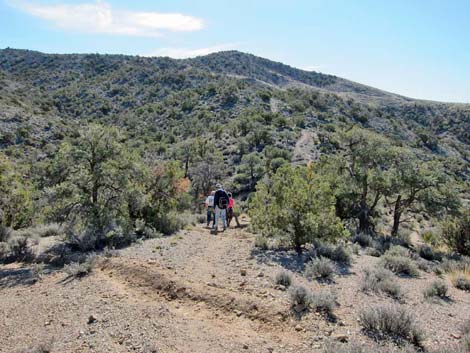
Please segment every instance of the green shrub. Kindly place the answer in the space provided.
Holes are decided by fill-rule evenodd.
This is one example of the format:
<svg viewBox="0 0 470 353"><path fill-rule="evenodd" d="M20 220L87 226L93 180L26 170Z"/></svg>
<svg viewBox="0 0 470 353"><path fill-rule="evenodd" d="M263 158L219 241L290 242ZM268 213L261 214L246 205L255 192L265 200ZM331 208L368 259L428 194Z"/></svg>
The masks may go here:
<svg viewBox="0 0 470 353"><path fill-rule="evenodd" d="M18 236L13 236L7 241L9 251L6 256L6 261L31 261L34 259L34 255L26 237L16 235Z"/></svg>
<svg viewBox="0 0 470 353"><path fill-rule="evenodd" d="M390 270L396 274L407 275L413 277L417 277L419 274L418 268L412 259L408 257L409 251L401 247L394 246L387 251L382 257L380 262L383 267Z"/></svg>
<svg viewBox="0 0 470 353"><path fill-rule="evenodd" d="M442 255L439 253L434 251L430 246L426 245L422 245L418 247L418 254L423 258L430 261L439 261L442 259Z"/></svg>
<svg viewBox="0 0 470 353"><path fill-rule="evenodd" d="M10 248L7 242L0 242L0 263L7 262L10 254Z"/></svg>
<svg viewBox="0 0 470 353"><path fill-rule="evenodd" d="M373 240L371 236L365 233L359 233L355 235L352 240L353 242L358 244L362 247L372 247L373 245Z"/></svg>
<svg viewBox="0 0 470 353"><path fill-rule="evenodd" d="M365 254L371 256L376 257L380 257L382 254L379 250L373 247L369 247L367 248L366 249Z"/></svg>
<svg viewBox="0 0 470 353"><path fill-rule="evenodd" d="M362 290L367 292L369 291L377 293L381 292L386 294L396 299L402 299L402 292L400 287L394 280L394 276L392 272L384 268L380 268L374 269L366 269L362 284Z"/></svg>
<svg viewBox="0 0 470 353"><path fill-rule="evenodd" d="M463 211L462 215L454 219L450 219L444 222L442 226L442 237L445 244L451 249L463 255L470 256L470 208Z"/></svg>
<svg viewBox="0 0 470 353"><path fill-rule="evenodd" d="M335 294L331 292L327 291L323 291L316 293L312 293L310 299L310 305L312 309L316 311L321 312L329 316L333 315L334 308L336 307L336 302L337 298Z"/></svg>
<svg viewBox="0 0 470 353"><path fill-rule="evenodd" d="M332 280L335 273L334 263L330 260L326 258L322 257L314 258L305 266L304 274L306 278L311 279L315 279Z"/></svg>
<svg viewBox="0 0 470 353"><path fill-rule="evenodd" d="M470 265L462 270L456 270L451 273L450 276L452 283L456 288L466 291L470 291Z"/></svg>
<svg viewBox="0 0 470 353"><path fill-rule="evenodd" d="M267 238L261 235L257 235L255 239L255 241L254 246L262 250L266 250L269 248L268 243L268 242Z"/></svg>
<svg viewBox="0 0 470 353"><path fill-rule="evenodd" d="M350 265L352 261L352 255L344 245L337 245L334 250L331 258L332 260L340 263L346 265Z"/></svg>
<svg viewBox="0 0 470 353"><path fill-rule="evenodd" d="M6 242L9 238L11 235L11 230L10 228L0 224L0 243L2 242Z"/></svg>
<svg viewBox="0 0 470 353"><path fill-rule="evenodd" d="M397 256L408 257L410 256L410 251L402 246L397 245L393 245L384 253L387 255Z"/></svg>
<svg viewBox="0 0 470 353"><path fill-rule="evenodd" d="M19 230L14 233L29 238L40 238L53 236L57 236L63 234L63 229L59 224L55 223L51 223L49 224L45 224Z"/></svg>
<svg viewBox="0 0 470 353"><path fill-rule="evenodd" d="M318 241L315 247L314 255L317 257L322 257L331 259L333 261L346 265L350 265L352 261L352 256L350 252L345 246L340 244L336 246L334 246L327 244L323 244Z"/></svg>
<svg viewBox="0 0 470 353"><path fill-rule="evenodd" d="M155 229L165 235L169 235L173 234L177 232L185 227L190 224L190 220L187 215L174 212L169 212L156 221Z"/></svg>
<svg viewBox="0 0 470 353"><path fill-rule="evenodd" d="M302 286L292 286L289 291L289 295L291 303L291 306L295 311L300 312L308 309L310 302L311 298L311 294L309 290Z"/></svg>
<svg viewBox="0 0 470 353"><path fill-rule="evenodd" d="M352 244L351 249L351 250L353 254L358 255L360 254L361 246L357 244Z"/></svg>
<svg viewBox="0 0 470 353"><path fill-rule="evenodd" d="M423 259L418 259L416 262L417 268L427 273L430 273L435 267L434 265L434 267L429 264L428 261L427 261Z"/></svg>
<svg viewBox="0 0 470 353"><path fill-rule="evenodd" d="M329 184L313 171L312 167L294 166L288 164L279 168L269 179L263 180L256 185L256 192L250 198L249 213L254 230L264 235L279 234L288 237L291 244L298 253L302 252L305 244L311 243L315 240L334 240L348 236L341 221L335 214L335 199Z"/></svg>
<svg viewBox="0 0 470 353"><path fill-rule="evenodd" d="M420 347L423 340L423 333L416 325L414 317L403 308L397 305L385 305L364 309L360 314L360 321L365 331L376 339L389 339L398 343L408 342Z"/></svg>
<svg viewBox="0 0 470 353"><path fill-rule="evenodd" d="M292 278L290 274L286 271L281 271L283 272L280 272L276 275L275 280L276 284L281 285L287 288L288 287L292 284Z"/></svg>
<svg viewBox="0 0 470 353"><path fill-rule="evenodd" d="M86 276L90 274L93 270L96 264L97 258L96 260L96 255L92 254L87 256L83 262L75 262L65 266L64 270L68 275L69 277L76 278L81 278Z"/></svg>
<svg viewBox="0 0 470 353"><path fill-rule="evenodd" d="M428 298L426 299L437 297L442 298L446 298L448 293L448 286L442 281L434 281L429 287L425 289L423 293L425 298Z"/></svg>
<svg viewBox="0 0 470 353"><path fill-rule="evenodd" d="M422 238L425 243L435 247L441 244L441 240L438 234L430 230L426 230L428 231L424 231L421 235Z"/></svg>
<svg viewBox="0 0 470 353"><path fill-rule="evenodd" d="M197 223L201 224L205 224L207 220L207 216L204 214L198 214L197 217Z"/></svg>

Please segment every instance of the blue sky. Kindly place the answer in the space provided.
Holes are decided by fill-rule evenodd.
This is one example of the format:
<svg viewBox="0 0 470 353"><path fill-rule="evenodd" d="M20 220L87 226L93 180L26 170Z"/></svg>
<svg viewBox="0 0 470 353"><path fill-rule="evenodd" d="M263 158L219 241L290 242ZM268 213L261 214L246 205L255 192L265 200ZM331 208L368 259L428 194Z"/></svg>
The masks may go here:
<svg viewBox="0 0 470 353"><path fill-rule="evenodd" d="M142 55L165 55L183 57L205 54L214 51L234 49L248 52L300 68L328 73L415 98L457 102L470 102L470 0L274 0L143 0L139 1L115 0L50 1L46 0L0 0L0 48L9 47L31 49L52 53L116 53Z"/></svg>

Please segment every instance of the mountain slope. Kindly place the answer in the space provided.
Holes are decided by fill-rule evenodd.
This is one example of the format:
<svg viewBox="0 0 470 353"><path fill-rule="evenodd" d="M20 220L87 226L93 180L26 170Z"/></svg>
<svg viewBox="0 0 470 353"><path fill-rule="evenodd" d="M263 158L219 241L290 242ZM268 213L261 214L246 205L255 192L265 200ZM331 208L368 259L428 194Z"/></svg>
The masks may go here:
<svg viewBox="0 0 470 353"><path fill-rule="evenodd" d="M234 51L222 52L192 59L149 58L119 55L71 54L66 55L48 54L25 50L6 49L0 51L0 145L9 153L22 155L25 151L51 149L66 136L75 132L77 127L92 121L119 126L127 131L134 145L156 150L168 156L176 145L190 138L206 138L212 140L223 154L227 166L240 163L241 150L262 152L266 146L274 146L292 152L302 129L314 130L319 139L312 146L319 153L328 153L327 137L330 132L340 126L355 124L377 131L428 154L433 154L443 158L454 157L463 164L463 172L468 174L470 134L470 105L441 103L411 99L329 75L301 70L251 55Z"/></svg>

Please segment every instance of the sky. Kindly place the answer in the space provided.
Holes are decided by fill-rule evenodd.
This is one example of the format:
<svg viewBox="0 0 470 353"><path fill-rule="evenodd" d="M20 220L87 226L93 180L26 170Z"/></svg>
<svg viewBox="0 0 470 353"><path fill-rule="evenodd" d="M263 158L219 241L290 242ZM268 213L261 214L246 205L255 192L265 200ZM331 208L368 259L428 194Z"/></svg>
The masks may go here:
<svg viewBox="0 0 470 353"><path fill-rule="evenodd" d="M0 49L6 47L36 50L48 53L102 53L150 56L192 57L222 50L240 50L306 70L312 70L335 75L409 97L442 101L470 103L470 0L203 0L81 0L77 1L21 0L0 0Z"/></svg>

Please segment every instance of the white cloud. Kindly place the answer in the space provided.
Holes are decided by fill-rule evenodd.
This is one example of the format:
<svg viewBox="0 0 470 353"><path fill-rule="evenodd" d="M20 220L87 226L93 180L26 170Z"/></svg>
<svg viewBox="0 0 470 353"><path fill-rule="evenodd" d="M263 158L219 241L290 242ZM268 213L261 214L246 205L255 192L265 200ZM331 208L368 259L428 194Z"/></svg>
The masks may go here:
<svg viewBox="0 0 470 353"><path fill-rule="evenodd" d="M189 49L191 48L160 48L150 53L143 55L146 56L166 56L177 59L191 58L205 55L216 52L235 49L238 45L235 43L228 43L226 44L217 45L203 48Z"/></svg>
<svg viewBox="0 0 470 353"><path fill-rule="evenodd" d="M56 26L63 29L89 33L100 33L118 35L140 36L153 37L161 35L161 31L196 31L204 28L204 23L202 19L195 17L178 13L141 12L118 10L112 8L111 5L103 1L98 1L94 3L83 3L74 5L68 4L44 5L25 2L12 2L14 6L34 16L50 22Z"/></svg>

